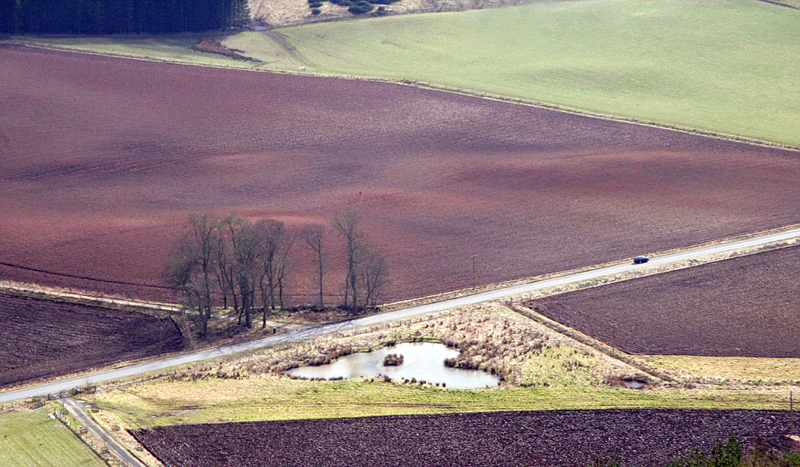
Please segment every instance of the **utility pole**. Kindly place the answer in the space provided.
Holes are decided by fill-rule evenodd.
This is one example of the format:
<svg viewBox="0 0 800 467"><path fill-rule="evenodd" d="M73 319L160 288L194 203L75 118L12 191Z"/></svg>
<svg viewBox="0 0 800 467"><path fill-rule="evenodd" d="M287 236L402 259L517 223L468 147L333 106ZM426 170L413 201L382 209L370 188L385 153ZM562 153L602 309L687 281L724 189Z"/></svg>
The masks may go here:
<svg viewBox="0 0 800 467"><path fill-rule="evenodd" d="M476 287L476 256L474 253L472 256L471 254L472 262L472 289L474 290Z"/></svg>

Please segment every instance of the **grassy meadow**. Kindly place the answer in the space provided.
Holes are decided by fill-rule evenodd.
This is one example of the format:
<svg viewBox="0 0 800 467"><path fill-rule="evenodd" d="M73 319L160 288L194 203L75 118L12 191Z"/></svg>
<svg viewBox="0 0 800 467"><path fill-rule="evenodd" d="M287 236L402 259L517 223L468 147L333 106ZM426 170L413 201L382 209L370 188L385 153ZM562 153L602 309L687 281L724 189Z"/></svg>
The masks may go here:
<svg viewBox="0 0 800 467"><path fill-rule="evenodd" d="M71 432L57 421L49 417L48 407L30 411L0 413L0 465L21 467L58 466L62 467L85 466L102 466L106 465L97 455Z"/></svg>
<svg viewBox="0 0 800 467"><path fill-rule="evenodd" d="M783 388L720 387L711 389L666 388L639 390L603 385L591 386L557 386L515 387L469 390L454 390L431 386L386 383L367 378L339 381L306 381L265 375L241 379L204 378L199 380L177 380L162 379L124 386L117 389L86 396L104 412L113 414L124 427L146 427L179 424L367 416L407 414L432 414L495 411L622 408L721 408L788 409L788 392Z"/></svg>
<svg viewBox="0 0 800 467"><path fill-rule="evenodd" d="M248 33L227 42L281 70L301 64L316 72L411 80L544 102L604 114L679 125L800 146L800 11L751 0L693 1L579 0L535 3L514 7L448 13L418 14L299 26L277 30L296 51L292 57Z"/></svg>

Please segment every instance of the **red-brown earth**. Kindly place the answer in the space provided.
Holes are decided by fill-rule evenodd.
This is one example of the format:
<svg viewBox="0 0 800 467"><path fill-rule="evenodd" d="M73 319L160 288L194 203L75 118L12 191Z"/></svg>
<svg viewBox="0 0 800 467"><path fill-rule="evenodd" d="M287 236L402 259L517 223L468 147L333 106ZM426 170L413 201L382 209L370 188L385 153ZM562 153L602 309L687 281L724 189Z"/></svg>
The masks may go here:
<svg viewBox="0 0 800 467"><path fill-rule="evenodd" d="M549 317L630 353L765 357L800 357L800 246L771 251L560 295L533 302L528 305Z"/></svg>
<svg viewBox="0 0 800 467"><path fill-rule="evenodd" d="M140 284L159 284L167 250L190 212L209 211L282 219L295 228L311 222L328 223L332 216L346 209L358 213L377 248L388 256L394 281L387 298L412 297L471 285L471 255L477 255L477 281L482 284L556 271L798 222L800 217L800 154L452 94L381 83L195 67L7 46L0 48L0 261L68 274ZM0 277L154 298L165 296L164 290L49 275L1 266ZM310 282L313 274L300 263L294 282ZM330 293L340 292L342 275L334 273L329 281ZM338 246L331 235L329 248Z"/></svg>
<svg viewBox="0 0 800 467"><path fill-rule="evenodd" d="M11 385L35 379L52 377L82 371L116 362L132 360L182 350L184 338L175 323L170 318L160 318L141 313L13 296L0 294L0 327L2 334L0 341L0 387Z"/></svg>
<svg viewBox="0 0 800 467"><path fill-rule="evenodd" d="M616 455L625 466L646 466L663 465L676 456L684 456L696 447L708 453L716 443L724 441L733 433L747 447L756 439L779 446L786 442L785 433L797 433L798 414L789 412L733 410L656 410L600 410L478 413L469 414L402 416L165 426L131 432L138 441L166 465L205 467L246 465L251 466L468 466L585 466L597 458L611 459Z"/></svg>

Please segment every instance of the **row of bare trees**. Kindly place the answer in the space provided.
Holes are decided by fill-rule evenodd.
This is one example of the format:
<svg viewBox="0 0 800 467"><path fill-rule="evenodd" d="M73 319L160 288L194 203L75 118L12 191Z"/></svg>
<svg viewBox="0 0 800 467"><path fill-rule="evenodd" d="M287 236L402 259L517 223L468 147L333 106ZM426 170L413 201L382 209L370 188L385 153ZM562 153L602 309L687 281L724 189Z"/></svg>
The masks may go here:
<svg viewBox="0 0 800 467"><path fill-rule="evenodd" d="M208 213L190 215L186 232L177 241L170 255L166 276L169 285L181 291L187 306L196 311L199 333L206 336L214 305L220 302L224 308L233 307L239 323L251 328L257 312L262 311L262 326L266 327L267 314L285 306L289 285L289 276L297 268L293 253L298 235L288 230L282 222L270 219L253 222L234 215L220 218ZM341 306L352 313L376 304L382 291L388 283L388 265L384 257L373 249L356 216L351 213L345 213L332 220L333 229L343 241L346 260L345 284ZM325 308L325 277L328 267L327 253L325 249L326 227L322 225L310 225L298 233L302 246L310 250L314 267L314 275L318 288L318 306Z"/></svg>

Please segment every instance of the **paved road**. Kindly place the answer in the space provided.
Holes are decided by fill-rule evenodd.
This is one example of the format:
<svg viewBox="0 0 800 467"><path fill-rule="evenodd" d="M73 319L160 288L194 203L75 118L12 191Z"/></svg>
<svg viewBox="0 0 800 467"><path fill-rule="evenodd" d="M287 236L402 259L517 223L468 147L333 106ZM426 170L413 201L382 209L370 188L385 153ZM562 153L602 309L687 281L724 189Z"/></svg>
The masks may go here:
<svg viewBox="0 0 800 467"><path fill-rule="evenodd" d="M149 362L113 369L16 390L0 393L0 403L57 393L88 385L141 374L176 366L273 346L279 344L299 341L343 330L372 325L468 305L500 299L516 295L626 272L709 255L759 246L800 237L800 228L793 230L695 249L651 258L649 264L637 265L629 263L595 269L540 281L509 287L429 304L422 305L333 324L306 327L281 334L253 341L154 360Z"/></svg>
<svg viewBox="0 0 800 467"><path fill-rule="evenodd" d="M129 467L147 467L141 462L124 447L104 429L93 420L78 401L70 398L65 398L59 400L69 412L78 419L81 424L85 426L94 437L102 441L107 448L111 451Z"/></svg>

